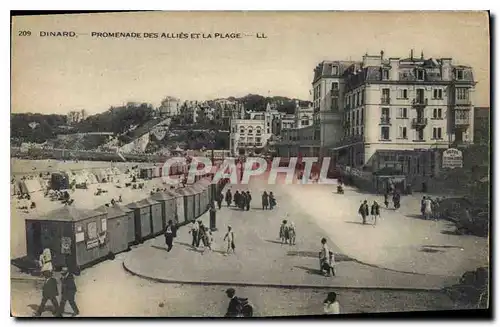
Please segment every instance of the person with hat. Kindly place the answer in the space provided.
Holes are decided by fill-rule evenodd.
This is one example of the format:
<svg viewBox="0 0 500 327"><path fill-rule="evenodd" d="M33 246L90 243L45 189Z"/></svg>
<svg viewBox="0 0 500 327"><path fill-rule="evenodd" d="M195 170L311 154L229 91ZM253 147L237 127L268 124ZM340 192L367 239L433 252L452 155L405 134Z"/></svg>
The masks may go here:
<svg viewBox="0 0 500 327"><path fill-rule="evenodd" d="M236 297L234 288L228 288L225 292L227 296L230 300L227 311L224 317L253 317L253 308L248 299L249 298L242 298Z"/></svg>
<svg viewBox="0 0 500 327"><path fill-rule="evenodd" d="M226 255L228 255L231 249L232 250L234 254L235 252L234 233L231 226L228 226L228 230L223 239L225 242L227 239L227 250L225 254Z"/></svg>
<svg viewBox="0 0 500 327"><path fill-rule="evenodd" d="M52 275L52 271L47 271L43 274L46 278L42 290L42 299L37 311L36 310L35 316L40 316L45 310L45 306L48 300L52 302L54 309L53 313L57 316L59 309L59 305L57 300L57 296L59 295L57 283L56 279Z"/></svg>
<svg viewBox="0 0 500 327"><path fill-rule="evenodd" d="M337 300L337 294L334 292L329 292L326 299L324 301L324 313L328 315L339 314L340 314L340 308L339 303Z"/></svg>
<svg viewBox="0 0 500 327"><path fill-rule="evenodd" d="M75 301L75 297L77 289L74 279L74 275L69 271L67 267L63 267L61 273L61 301L59 311L59 316L62 316L65 308L66 302L68 301L73 311L73 315L75 316L79 314L79 310L77 305Z"/></svg>
<svg viewBox="0 0 500 327"><path fill-rule="evenodd" d="M166 225L164 236L165 234L165 240L167 247L167 252L170 252L173 246L173 240L176 235L176 228L172 220L169 220L167 226Z"/></svg>

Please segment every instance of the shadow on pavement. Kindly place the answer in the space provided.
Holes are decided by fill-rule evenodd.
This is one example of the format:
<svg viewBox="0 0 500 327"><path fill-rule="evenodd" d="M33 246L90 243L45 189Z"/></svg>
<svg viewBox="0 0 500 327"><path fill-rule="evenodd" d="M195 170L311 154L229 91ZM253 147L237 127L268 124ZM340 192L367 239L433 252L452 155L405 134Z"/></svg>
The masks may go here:
<svg viewBox="0 0 500 327"><path fill-rule="evenodd" d="M446 251L436 249L428 248L422 248L418 251L420 252L431 253L441 253Z"/></svg>
<svg viewBox="0 0 500 327"><path fill-rule="evenodd" d="M355 221L345 221L345 223L355 224L362 225L372 225L367 223L365 224L361 223L363 222Z"/></svg>
<svg viewBox="0 0 500 327"><path fill-rule="evenodd" d="M422 245L422 247L427 248L442 248L449 249L453 248L459 249L463 248L459 246L445 245Z"/></svg>
<svg viewBox="0 0 500 327"><path fill-rule="evenodd" d="M423 220L427 220L421 215L419 214L412 214L408 215L405 215L405 217L417 219Z"/></svg>
<svg viewBox="0 0 500 327"><path fill-rule="evenodd" d="M323 275L320 270L302 266L294 266L294 268L298 268L304 270L309 274L314 275L318 275L322 276Z"/></svg>
<svg viewBox="0 0 500 327"><path fill-rule="evenodd" d="M280 242L282 241L274 240L265 240L266 242L282 245L287 245L287 244Z"/></svg>

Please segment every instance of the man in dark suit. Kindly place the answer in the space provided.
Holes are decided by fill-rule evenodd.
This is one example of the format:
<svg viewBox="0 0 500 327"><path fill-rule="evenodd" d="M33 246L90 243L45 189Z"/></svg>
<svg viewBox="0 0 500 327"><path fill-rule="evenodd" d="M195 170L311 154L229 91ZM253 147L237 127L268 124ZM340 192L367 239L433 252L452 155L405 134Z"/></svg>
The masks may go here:
<svg viewBox="0 0 500 327"><path fill-rule="evenodd" d="M237 317L240 313L240 305L238 300L235 295L235 290L232 288L228 288L225 292L226 292L226 294L230 300L228 308L225 317Z"/></svg>
<svg viewBox="0 0 500 327"><path fill-rule="evenodd" d="M73 274L69 272L67 267L63 267L62 269L61 286L62 284L61 295L61 301L58 315L62 317L65 307L67 301L68 301L73 311L73 315L75 316L79 314L79 310L77 305L75 301L75 297L77 290Z"/></svg>
<svg viewBox="0 0 500 327"><path fill-rule="evenodd" d="M56 278L52 277L52 272L45 274L46 278L43 286L42 293L42 299L38 309L35 316L40 316L45 310L46 301L50 300L55 308L53 312L56 316L59 311L59 307L57 297L59 295Z"/></svg>

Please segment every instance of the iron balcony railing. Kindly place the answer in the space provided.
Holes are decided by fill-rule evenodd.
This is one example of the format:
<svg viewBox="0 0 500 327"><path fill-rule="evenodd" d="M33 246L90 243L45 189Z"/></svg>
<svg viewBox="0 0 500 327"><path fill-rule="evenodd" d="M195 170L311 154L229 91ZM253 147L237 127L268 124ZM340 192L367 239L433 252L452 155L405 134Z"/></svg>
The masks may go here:
<svg viewBox="0 0 500 327"><path fill-rule="evenodd" d="M412 105L415 106L427 106L428 102L428 99L426 98L417 97L412 100Z"/></svg>
<svg viewBox="0 0 500 327"><path fill-rule="evenodd" d="M384 117L384 116L380 118L380 124L383 125L387 125L391 124L391 118L389 117Z"/></svg>
<svg viewBox="0 0 500 327"><path fill-rule="evenodd" d="M416 127L424 127L426 126L428 122L428 118L425 118L422 117L418 118L413 118L412 123L413 126Z"/></svg>

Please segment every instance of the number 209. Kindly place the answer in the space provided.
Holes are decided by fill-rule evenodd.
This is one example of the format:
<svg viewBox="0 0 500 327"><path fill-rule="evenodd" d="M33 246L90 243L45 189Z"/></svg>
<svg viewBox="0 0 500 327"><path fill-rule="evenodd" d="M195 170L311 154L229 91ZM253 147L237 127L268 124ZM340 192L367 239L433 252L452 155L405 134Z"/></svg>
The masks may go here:
<svg viewBox="0 0 500 327"><path fill-rule="evenodd" d="M17 35L22 36L31 36L31 31L19 31L19 34Z"/></svg>

